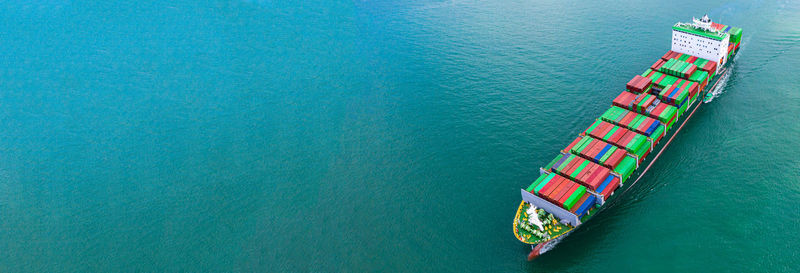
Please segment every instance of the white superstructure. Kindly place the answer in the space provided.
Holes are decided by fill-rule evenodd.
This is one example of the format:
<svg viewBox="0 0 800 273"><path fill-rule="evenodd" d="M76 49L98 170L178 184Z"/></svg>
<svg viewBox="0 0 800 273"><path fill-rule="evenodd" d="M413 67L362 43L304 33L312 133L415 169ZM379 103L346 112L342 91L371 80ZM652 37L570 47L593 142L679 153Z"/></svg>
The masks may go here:
<svg viewBox="0 0 800 273"><path fill-rule="evenodd" d="M727 62L728 50L728 46L730 39L730 35L719 31L713 28L711 19L705 14L701 19L693 18L693 23L678 23L673 27L672 38L672 45L671 50L677 52L682 53L717 62L717 69L719 69Z"/></svg>

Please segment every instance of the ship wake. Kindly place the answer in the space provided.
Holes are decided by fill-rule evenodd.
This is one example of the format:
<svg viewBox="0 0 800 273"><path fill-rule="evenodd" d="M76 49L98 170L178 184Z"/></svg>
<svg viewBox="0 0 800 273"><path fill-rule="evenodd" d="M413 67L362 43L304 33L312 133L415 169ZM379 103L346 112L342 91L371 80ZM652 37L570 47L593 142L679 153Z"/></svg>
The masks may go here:
<svg viewBox="0 0 800 273"><path fill-rule="evenodd" d="M704 103L709 103L711 102L716 98L724 93L725 88L727 84L730 74L725 72L730 69L733 68L734 63L731 63L729 67L725 68L725 71L721 71L722 76L719 80L717 84L713 87L713 89L709 91L710 97L704 101L706 102Z"/></svg>

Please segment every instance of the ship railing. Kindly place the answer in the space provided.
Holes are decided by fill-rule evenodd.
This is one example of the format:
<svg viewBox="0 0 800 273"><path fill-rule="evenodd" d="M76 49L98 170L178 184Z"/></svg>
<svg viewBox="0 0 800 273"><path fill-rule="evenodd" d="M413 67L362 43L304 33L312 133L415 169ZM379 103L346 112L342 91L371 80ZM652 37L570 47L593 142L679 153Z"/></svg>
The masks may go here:
<svg viewBox="0 0 800 273"><path fill-rule="evenodd" d="M595 196L597 204L601 206L605 203L605 200L604 195L601 194L587 188L587 193L589 193Z"/></svg>
<svg viewBox="0 0 800 273"><path fill-rule="evenodd" d="M578 216L567 210L542 198L537 196L532 193L525 190L526 189L521 189L522 199L527 202L552 214L557 218L568 223L574 227L576 227L581 224L581 222Z"/></svg>
<svg viewBox="0 0 800 273"><path fill-rule="evenodd" d="M628 152L626 152L627 155L633 158L634 158L636 165L636 169L638 169L640 160L640 158L636 155L632 153Z"/></svg>
<svg viewBox="0 0 800 273"><path fill-rule="evenodd" d="M540 173L540 175L544 175L548 174L548 176L551 172L544 169L545 168L540 167L539 169Z"/></svg>

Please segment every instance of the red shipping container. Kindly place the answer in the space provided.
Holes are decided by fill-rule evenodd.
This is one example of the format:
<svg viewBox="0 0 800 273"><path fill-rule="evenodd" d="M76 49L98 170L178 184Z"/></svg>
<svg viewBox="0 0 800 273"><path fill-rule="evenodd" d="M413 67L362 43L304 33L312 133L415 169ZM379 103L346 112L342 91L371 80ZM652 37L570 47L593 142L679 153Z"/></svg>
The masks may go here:
<svg viewBox="0 0 800 273"><path fill-rule="evenodd" d="M597 152L599 147L604 146L600 141L595 140L593 144L595 144L588 150L586 150L586 152L584 155L589 158L593 158L596 153Z"/></svg>
<svg viewBox="0 0 800 273"><path fill-rule="evenodd" d="M564 175L571 178L571 176L570 176L575 170L579 168L579 166L586 160L581 157L577 157L572 161L575 161L575 163L569 167L571 168L565 172Z"/></svg>
<svg viewBox="0 0 800 273"><path fill-rule="evenodd" d="M549 195L550 199L552 203L556 204L561 196L563 196L564 193L570 189L571 189L574 184L575 183L569 180L565 180L565 182L558 188Z"/></svg>
<svg viewBox="0 0 800 273"><path fill-rule="evenodd" d="M608 140L609 143L615 143L619 142L621 138L625 135L626 132L627 131L618 129Z"/></svg>
<svg viewBox="0 0 800 273"><path fill-rule="evenodd" d="M691 64L690 64L689 68L685 74L684 73L684 78L687 78L695 72L697 68L695 65Z"/></svg>
<svg viewBox="0 0 800 273"><path fill-rule="evenodd" d="M612 171L605 167L600 167L590 176L586 180L584 184L583 185L590 189L595 190L599 187L603 180L600 180L600 183L597 182L598 179L605 179L606 176Z"/></svg>
<svg viewBox="0 0 800 273"><path fill-rule="evenodd" d="M613 193L619 186L619 178L615 177L614 177L609 184L609 185L604 188L601 194L603 195L606 200L610 197L611 193Z"/></svg>
<svg viewBox="0 0 800 273"><path fill-rule="evenodd" d="M651 126L654 121L652 118L647 117L636 129L636 131L642 133L643 135L650 126Z"/></svg>
<svg viewBox="0 0 800 273"><path fill-rule="evenodd" d="M614 127L615 126L610 123L603 121L601 121L602 128L599 127L601 126L597 126L594 131L596 138L602 139L608 132L609 131L614 128ZM596 129L599 128L600 128L600 130Z"/></svg>
<svg viewBox="0 0 800 273"><path fill-rule="evenodd" d="M584 148L581 152L583 154L585 154L591 150L591 149L596 143L594 139L591 139L587 145Z"/></svg>
<svg viewBox="0 0 800 273"><path fill-rule="evenodd" d="M622 149L616 149L606 161L606 164L612 168L617 166L622 160L626 154L626 152Z"/></svg>
<svg viewBox="0 0 800 273"><path fill-rule="evenodd" d="M698 88L698 83L694 82L691 82L691 85L689 87L689 91L692 98L697 94L699 89Z"/></svg>
<svg viewBox="0 0 800 273"><path fill-rule="evenodd" d="M599 139L595 139L595 140L597 143L594 148L595 155L601 150L604 148L607 143L605 140Z"/></svg>
<svg viewBox="0 0 800 273"><path fill-rule="evenodd" d="M604 142L600 141L597 142L601 142L600 143L594 147L590 155L590 157L595 158L608 144Z"/></svg>
<svg viewBox="0 0 800 273"><path fill-rule="evenodd" d="M664 60L660 59L654 63L650 68L653 70L658 70L665 62Z"/></svg>
<svg viewBox="0 0 800 273"><path fill-rule="evenodd" d="M601 166L594 164L589 165L591 166L587 166L588 170L583 172L576 180L580 182L585 182L592 173L596 171L598 167L600 167Z"/></svg>
<svg viewBox="0 0 800 273"><path fill-rule="evenodd" d="M621 122L620 121L620 125L627 127L630 123L637 115L636 113L632 112L628 112Z"/></svg>
<svg viewBox="0 0 800 273"><path fill-rule="evenodd" d="M718 64L717 62L713 61L709 61L710 65L711 63L711 68L710 66L709 71L716 71Z"/></svg>
<svg viewBox="0 0 800 273"><path fill-rule="evenodd" d="M629 144L629 143L635 135L635 133L630 131L626 131L625 135L623 136L619 142L615 143L618 146L623 148Z"/></svg>
<svg viewBox="0 0 800 273"><path fill-rule="evenodd" d="M606 126L604 122L602 121L600 121L600 122L592 131L588 132L589 135L595 137L596 139L596 135L599 134L602 129Z"/></svg>
<svg viewBox="0 0 800 273"><path fill-rule="evenodd" d="M628 108L628 107L636 96L636 95L630 92L624 91L613 100L613 104L622 108Z"/></svg>
<svg viewBox="0 0 800 273"><path fill-rule="evenodd" d="M574 167L579 159L580 159L580 157L576 157L571 160L567 164L560 172L562 174L566 177L570 176L569 175L569 169Z"/></svg>
<svg viewBox="0 0 800 273"><path fill-rule="evenodd" d="M602 168L596 175L589 179L589 181L586 181L589 186L593 189L597 189L602 183L609 174L610 170L606 168Z"/></svg>
<svg viewBox="0 0 800 273"><path fill-rule="evenodd" d="M603 127L598 129L595 129L593 132L592 136L599 139L603 138L613 127L608 125L606 122Z"/></svg>
<svg viewBox="0 0 800 273"><path fill-rule="evenodd" d="M582 206L585 201L589 198L590 194L584 194L572 208L570 211L571 212L574 214L576 213L580 206Z"/></svg>
<svg viewBox="0 0 800 273"><path fill-rule="evenodd" d="M653 111L651 111L651 117L656 118L667 108L667 104L666 103L662 103L655 107Z"/></svg>
<svg viewBox="0 0 800 273"><path fill-rule="evenodd" d="M664 60L669 60L671 56L674 52L670 50L664 54L661 58Z"/></svg>
<svg viewBox="0 0 800 273"><path fill-rule="evenodd" d="M558 198L557 204L561 207L563 207L564 203L575 191L579 186L579 184L575 183L568 189L568 190L564 192L564 194L559 197Z"/></svg>
<svg viewBox="0 0 800 273"><path fill-rule="evenodd" d="M641 81L639 84L642 91L643 91L649 87L650 87L652 83L652 79L645 77L639 76L641 75L637 75L635 76L641 79Z"/></svg>
<svg viewBox="0 0 800 273"><path fill-rule="evenodd" d="M635 75L626 85L627 89L632 91L636 93L642 93L644 89L646 89L650 84L650 79L648 78L643 77L639 75Z"/></svg>
<svg viewBox="0 0 800 273"><path fill-rule="evenodd" d="M547 200L551 202L554 202L553 198L554 194L555 194L568 184L570 183L570 181L565 179L561 180L560 180L558 184L543 195L542 197Z"/></svg>
<svg viewBox="0 0 800 273"><path fill-rule="evenodd" d="M604 167L598 167L596 170L583 181L581 181L582 184L588 188L592 190L596 190L599 185L595 186L592 186L590 182L591 181L595 180L595 178L603 173L603 172L608 169Z"/></svg>
<svg viewBox="0 0 800 273"><path fill-rule="evenodd" d="M546 193L553 190L554 188L558 186L561 181L561 177L557 175L553 178L553 179L544 186L539 192L539 196L542 197L546 196Z"/></svg>

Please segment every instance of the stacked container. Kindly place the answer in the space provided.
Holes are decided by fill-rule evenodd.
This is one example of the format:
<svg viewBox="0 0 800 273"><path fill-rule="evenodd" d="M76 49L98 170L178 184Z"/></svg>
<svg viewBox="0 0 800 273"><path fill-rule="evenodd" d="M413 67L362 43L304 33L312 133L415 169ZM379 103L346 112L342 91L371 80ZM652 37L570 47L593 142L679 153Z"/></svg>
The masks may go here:
<svg viewBox="0 0 800 273"><path fill-rule="evenodd" d="M663 102L675 106L679 108L686 103L691 103L699 91L699 84L691 81L682 79L678 79L674 84L663 89L657 92L652 92Z"/></svg>
<svg viewBox="0 0 800 273"><path fill-rule="evenodd" d="M615 106L613 106L601 116L601 120L620 126L638 133L650 138L652 143L658 143L665 133L666 129L662 122L656 119L634 112Z"/></svg>
<svg viewBox="0 0 800 273"><path fill-rule="evenodd" d="M693 64L680 60L676 59L669 59L662 65L657 68L658 71L664 73L682 78L687 78L691 75L697 70L697 66Z"/></svg>
<svg viewBox="0 0 800 273"><path fill-rule="evenodd" d="M709 77L709 73L705 71L699 70L698 70L689 77L688 80L692 81L697 82L699 86L699 90L704 90L708 83Z"/></svg>
<svg viewBox="0 0 800 273"><path fill-rule="evenodd" d="M644 93L649 92L651 86L652 80L639 75L636 75L635 77L628 82L626 86L629 91L636 93Z"/></svg>
<svg viewBox="0 0 800 273"><path fill-rule="evenodd" d="M568 152L577 155L608 168L613 170L620 163L627 153L626 151L617 147L612 144L587 136L577 137L568 148Z"/></svg>
<svg viewBox="0 0 800 273"><path fill-rule="evenodd" d="M532 184L527 189L528 191L550 202L558 205L570 211L583 198L587 194L586 187L578 184L566 178L555 173L549 173L547 174L543 174Z"/></svg>
<svg viewBox="0 0 800 273"><path fill-rule="evenodd" d="M673 84L679 78L674 76L659 72L651 69L647 69L642 75L643 76L651 79L654 86L655 87L660 89Z"/></svg>
<svg viewBox="0 0 800 273"><path fill-rule="evenodd" d="M716 62L682 53L679 53L669 50L660 60L665 62L671 59L675 59L685 61L696 65L698 70L701 70L705 71L713 76L716 71L717 67L717 63ZM650 67L654 70L659 70L656 68Z"/></svg>
<svg viewBox="0 0 800 273"><path fill-rule="evenodd" d="M645 136L607 122L600 120L596 120L584 133L593 137L614 145L627 151L636 157L637 162L641 162L649 153L653 147L653 143Z"/></svg>
<svg viewBox="0 0 800 273"><path fill-rule="evenodd" d="M647 93L636 94L624 91L616 97L612 103L614 105L640 113L647 114L655 108L661 102L654 95Z"/></svg>
<svg viewBox="0 0 800 273"><path fill-rule="evenodd" d="M576 203L576 205L570 210L571 212L579 217L581 217L586 214L590 208L596 204L596 200L594 195L590 194L584 194Z"/></svg>
<svg viewBox="0 0 800 273"><path fill-rule="evenodd" d="M607 176L611 174L611 170L607 168L575 155L571 154L564 155L559 155L558 159L554 165L553 164L549 171L559 174L583 185L592 190L596 190Z"/></svg>

